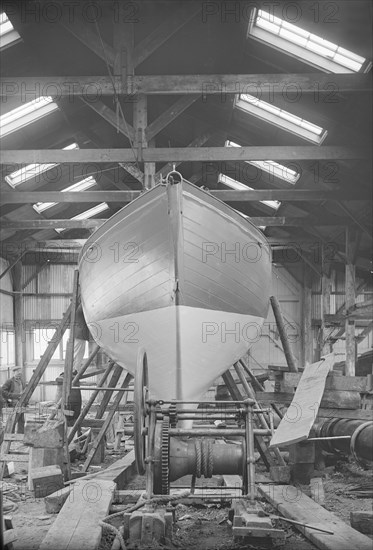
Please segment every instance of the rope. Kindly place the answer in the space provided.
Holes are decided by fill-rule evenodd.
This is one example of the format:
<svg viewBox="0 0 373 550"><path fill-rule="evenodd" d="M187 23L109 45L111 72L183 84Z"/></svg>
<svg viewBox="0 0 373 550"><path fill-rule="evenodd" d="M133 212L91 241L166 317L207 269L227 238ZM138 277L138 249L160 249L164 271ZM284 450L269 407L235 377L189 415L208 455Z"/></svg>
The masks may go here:
<svg viewBox="0 0 373 550"><path fill-rule="evenodd" d="M126 550L126 546L122 535L118 529L104 521L100 521L99 524L103 528L116 535L116 536L119 540L120 544L122 550Z"/></svg>
<svg viewBox="0 0 373 550"><path fill-rule="evenodd" d="M201 468L202 460L201 439L195 439L195 447L196 455L195 474L197 478L201 478L202 470Z"/></svg>
<svg viewBox="0 0 373 550"><path fill-rule="evenodd" d="M114 99L116 103L116 109L117 117L119 112L125 125L127 129L128 137L131 149L133 153L135 162L139 171L140 169L136 152L135 152L128 128L127 122L124 115L119 99L115 85L115 83L110 67L107 56L107 54L102 38L98 23L96 18L95 23L96 29L99 37L102 49L104 54L106 67L108 72L108 74L112 84L114 92Z"/></svg>
<svg viewBox="0 0 373 550"><path fill-rule="evenodd" d="M106 521L111 520L116 517L123 516L124 513L131 513L147 504L159 503L166 502L173 502L185 498L191 494L189 490L187 490L175 495L161 495L148 499L144 499L139 502L135 505L124 510L105 517L102 521L99 522L99 525L111 532L114 533L119 540L122 550L126 550L126 546L122 535L119 530Z"/></svg>
<svg viewBox="0 0 373 550"><path fill-rule="evenodd" d="M147 504L150 504L166 502L171 502L179 500L187 497L191 494L189 490L187 490L175 495L158 495L149 499L143 499L139 501L136 505L128 507L121 511L110 515L105 517L102 521L105 522L119 516L121 516L125 513L131 513Z"/></svg>

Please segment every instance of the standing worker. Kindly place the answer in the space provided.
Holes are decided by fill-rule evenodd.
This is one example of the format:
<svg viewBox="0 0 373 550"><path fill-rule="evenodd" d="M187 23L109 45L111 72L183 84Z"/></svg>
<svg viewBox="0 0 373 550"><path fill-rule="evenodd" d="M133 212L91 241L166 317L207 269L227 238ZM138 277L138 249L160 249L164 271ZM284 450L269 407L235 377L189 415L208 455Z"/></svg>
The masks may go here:
<svg viewBox="0 0 373 550"><path fill-rule="evenodd" d="M6 381L2 387L2 394L7 406L11 407L15 407L22 394L24 390L24 384L22 379L21 370L21 366L15 366L12 370L13 376ZM17 425L17 434L24 434L24 425L25 421L24 417L24 413L20 413Z"/></svg>

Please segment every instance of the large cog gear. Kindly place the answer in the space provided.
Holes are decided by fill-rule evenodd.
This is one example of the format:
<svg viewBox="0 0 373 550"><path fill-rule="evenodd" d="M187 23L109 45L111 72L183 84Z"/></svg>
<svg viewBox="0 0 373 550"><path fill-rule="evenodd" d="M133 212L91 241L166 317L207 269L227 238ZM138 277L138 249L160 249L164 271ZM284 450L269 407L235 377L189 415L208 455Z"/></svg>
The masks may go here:
<svg viewBox="0 0 373 550"><path fill-rule="evenodd" d="M169 440L170 442L169 432L170 422L169 417L165 417L162 422L161 437L161 494L165 495L169 494L170 489L169 476Z"/></svg>

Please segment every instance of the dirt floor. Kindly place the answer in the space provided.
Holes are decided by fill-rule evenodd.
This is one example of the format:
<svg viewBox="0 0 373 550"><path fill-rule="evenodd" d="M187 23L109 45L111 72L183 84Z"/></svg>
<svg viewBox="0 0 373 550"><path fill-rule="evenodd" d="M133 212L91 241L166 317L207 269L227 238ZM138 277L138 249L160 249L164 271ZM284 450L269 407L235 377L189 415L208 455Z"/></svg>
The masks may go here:
<svg viewBox="0 0 373 550"><path fill-rule="evenodd" d="M176 521L174 525L172 542L157 546L153 544L150 548L189 550L231 550L246 549L251 550L263 548L259 546L251 546L246 543L234 542L229 519L229 505L207 504L201 503L198 507L181 504L175 504L175 513ZM26 471L18 470L18 472L3 480L4 492L4 513L12 518L13 526L17 533L17 540L14 544L14 550L36 550L44 538L48 530L55 520L55 515L46 514L43 499L36 499L31 491L27 490L27 478ZM340 461L329 467L322 473L325 493L325 508L333 512L349 524L350 512L354 510L372 510L372 471L365 471L351 461ZM273 527L284 529L286 536L284 548L288 550L311 550L316 547L305 539L300 533L283 521L277 521ZM105 532L99 550L110 550L114 536ZM144 477L135 477L128 486L127 489L144 489ZM105 460L105 467L116 460L120 456L109 451ZM268 504L263 502L264 509L269 512L274 512ZM309 486L301 486L302 490L309 495ZM74 462L74 469L79 470L79 462ZM120 519L112 524L119 527ZM134 545L127 548L139 548Z"/></svg>

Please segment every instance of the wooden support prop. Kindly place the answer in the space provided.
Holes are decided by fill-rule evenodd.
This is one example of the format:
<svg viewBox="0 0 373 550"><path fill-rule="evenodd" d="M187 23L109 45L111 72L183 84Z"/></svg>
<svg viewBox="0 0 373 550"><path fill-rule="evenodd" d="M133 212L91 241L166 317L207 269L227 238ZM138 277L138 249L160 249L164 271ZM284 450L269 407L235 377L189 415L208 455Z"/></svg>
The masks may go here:
<svg viewBox="0 0 373 550"><path fill-rule="evenodd" d="M85 372L91 364L93 360L96 356L100 348L96 343L89 356L82 366L80 370L77 374L73 379L72 381L72 385L75 385L80 379L91 376L93 375L91 374L83 376Z"/></svg>
<svg viewBox="0 0 373 550"><path fill-rule="evenodd" d="M97 384L97 388L91 395L88 401L82 410L80 414L70 432L68 438L69 445L73 440L75 434L80 428L84 419L88 413L92 405L100 391L102 387L110 373L114 365L113 361L109 361L107 368L105 372Z"/></svg>
<svg viewBox="0 0 373 550"><path fill-rule="evenodd" d="M38 550L77 550L94 550L98 548L102 537L102 528L99 522L109 514L115 488L115 483L111 481L96 480L92 481L84 481L80 479L78 484L74 488L74 498L72 502L69 498L65 503L52 526L40 546Z"/></svg>
<svg viewBox="0 0 373 550"><path fill-rule="evenodd" d="M96 419L101 419L106 411L107 407L112 396L112 391L109 390L116 388L118 382L123 370L119 365L115 364L114 370L108 383L107 388L103 388L105 392L96 413Z"/></svg>
<svg viewBox="0 0 373 550"><path fill-rule="evenodd" d="M255 444L266 467L269 472L271 466L275 465L275 462L271 454L268 449L263 440L260 436L254 435ZM227 387L230 394L233 400L240 401L244 399L230 371L228 369L222 376L224 382Z"/></svg>
<svg viewBox="0 0 373 550"><path fill-rule="evenodd" d="M79 271L75 269L74 276L71 308L70 325L70 332L66 350L62 394L62 399L64 410L68 408L68 400L71 389L72 375L74 356L75 323L76 315L76 311L78 303L79 283Z"/></svg>
<svg viewBox="0 0 373 550"><path fill-rule="evenodd" d="M248 397L254 400L256 407L260 408L256 399L256 395L251 386L247 381L244 375L243 371L242 362L234 363L234 367L239 378L246 393ZM269 426L265 418L264 414L259 413L253 418L258 419L260 426L265 429L269 429ZM282 466L286 465L284 460L279 450L276 447L273 451L276 458L278 462L278 465Z"/></svg>
<svg viewBox="0 0 373 550"><path fill-rule="evenodd" d="M70 305L59 325L56 329L55 333L46 350L41 358L39 363L32 375L17 405L8 418L5 428L5 433L13 433L18 420L19 415L22 408L26 407L34 391L41 379L46 369L68 326L71 312L71 305ZM11 442L9 441L4 441L1 450L2 455L8 454L10 450ZM3 477L4 463L0 464L0 480Z"/></svg>
<svg viewBox="0 0 373 550"><path fill-rule="evenodd" d="M123 397L123 392L118 392L117 396L116 396L107 416L103 425L97 437L94 441L92 447L84 464L82 471L87 471L90 465L101 442L105 435L108 428L121 401ZM131 374L127 374L123 382L121 387L124 388L128 386L133 377Z"/></svg>
<svg viewBox="0 0 373 550"><path fill-rule="evenodd" d="M258 489L261 495L285 517L299 522L316 526L329 531L333 531L333 535L325 533L299 525L295 524L296 528L300 531L313 543L321 550L351 550L352 548L360 550L372 550L372 543L371 539L359 533L336 516L315 502L303 493L299 488L289 485L275 485L267 486L263 484L259 484Z"/></svg>
<svg viewBox="0 0 373 550"><path fill-rule="evenodd" d="M283 347L284 352L289 369L292 372L298 372L298 368L297 363L290 346L286 332L285 328L285 324L278 299L274 296L271 296L270 299L271 304L275 318L280 337Z"/></svg>

